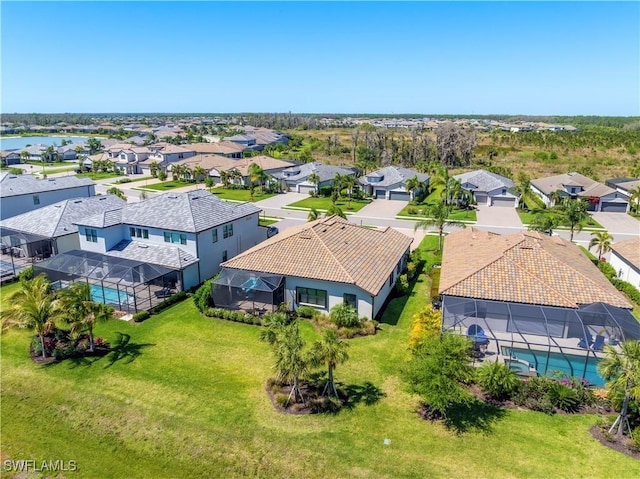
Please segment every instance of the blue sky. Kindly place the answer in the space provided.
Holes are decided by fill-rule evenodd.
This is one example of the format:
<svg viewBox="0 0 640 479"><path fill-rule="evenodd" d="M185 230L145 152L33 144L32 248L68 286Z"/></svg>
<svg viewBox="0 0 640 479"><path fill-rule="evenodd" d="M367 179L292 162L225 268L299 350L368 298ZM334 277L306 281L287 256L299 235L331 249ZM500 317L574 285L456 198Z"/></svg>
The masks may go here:
<svg viewBox="0 0 640 479"><path fill-rule="evenodd" d="M1 2L1 112L263 112L523 114L640 115L640 6L639 2L604 3L582 2L491 2L323 3L299 2L274 3L65 2Z"/></svg>

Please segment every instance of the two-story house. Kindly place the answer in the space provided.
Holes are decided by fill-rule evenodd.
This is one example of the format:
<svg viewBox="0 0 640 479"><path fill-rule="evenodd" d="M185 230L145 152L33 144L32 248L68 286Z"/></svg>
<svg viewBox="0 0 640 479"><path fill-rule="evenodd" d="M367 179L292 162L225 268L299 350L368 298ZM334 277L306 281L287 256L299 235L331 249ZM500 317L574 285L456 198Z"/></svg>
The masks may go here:
<svg viewBox="0 0 640 479"><path fill-rule="evenodd" d="M0 173L0 220L59 202L66 199L95 196L95 184L90 178L80 178L73 176L68 176L53 178L38 179L31 175L12 175L8 173Z"/></svg>
<svg viewBox="0 0 640 479"><path fill-rule="evenodd" d="M97 297L121 310L134 311L150 308L168 290L189 290L219 272L221 263L254 246L266 238L266 229L258 225L259 208L250 203L232 204L221 200L204 189L185 193L168 193L89 217L77 221L80 249L61 254L49 260L38 263L38 269L53 279L64 277L65 282L88 281L96 291Z"/></svg>
<svg viewBox="0 0 640 479"><path fill-rule="evenodd" d="M399 200L408 201L412 200L419 191L426 189L429 183L430 176L408 169L395 166L389 166L370 173L359 178L359 182L367 194L377 199ZM415 190L411 191L407 190L407 181L415 177L420 184Z"/></svg>

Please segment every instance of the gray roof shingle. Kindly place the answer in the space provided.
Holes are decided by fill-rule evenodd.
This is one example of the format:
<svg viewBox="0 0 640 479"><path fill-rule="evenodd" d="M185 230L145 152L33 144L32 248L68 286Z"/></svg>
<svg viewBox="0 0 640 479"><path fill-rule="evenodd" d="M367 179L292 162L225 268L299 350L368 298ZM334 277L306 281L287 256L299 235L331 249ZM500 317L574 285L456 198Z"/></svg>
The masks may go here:
<svg viewBox="0 0 640 479"><path fill-rule="evenodd" d="M515 186L512 180L503 176L481 169L453 176L458 180L463 184L468 182L476 187L471 189L474 191L487 192L501 188L512 188Z"/></svg>
<svg viewBox="0 0 640 479"><path fill-rule="evenodd" d="M382 187L385 186L390 186L399 183L403 183L407 180L416 176L420 182L426 182L430 177L426 174L420 173L416 171L396 166L388 166L361 177L359 180L360 183L365 185L369 184ZM383 178L380 182L371 183L367 181L367 177L381 177Z"/></svg>
<svg viewBox="0 0 640 479"><path fill-rule="evenodd" d="M28 212L8 218L0 222L0 226L22 232L35 234L51 238L67 235L79 231L75 223L88 216L103 215L108 211L120 211L126 203L122 200L112 195L77 198L66 200Z"/></svg>
<svg viewBox="0 0 640 479"><path fill-rule="evenodd" d="M58 190L95 185L95 184L90 178L80 178L73 176L66 176L54 178L38 179L31 175L24 174L22 175L12 175L8 173L0 173L0 197L3 198L28 194L34 194Z"/></svg>
<svg viewBox="0 0 640 479"><path fill-rule="evenodd" d="M198 262L199 260L180 248L175 246L169 246L138 242L129 240L122 240L111 249L104 254L107 256L139 261L145 263L160 265L179 270Z"/></svg>

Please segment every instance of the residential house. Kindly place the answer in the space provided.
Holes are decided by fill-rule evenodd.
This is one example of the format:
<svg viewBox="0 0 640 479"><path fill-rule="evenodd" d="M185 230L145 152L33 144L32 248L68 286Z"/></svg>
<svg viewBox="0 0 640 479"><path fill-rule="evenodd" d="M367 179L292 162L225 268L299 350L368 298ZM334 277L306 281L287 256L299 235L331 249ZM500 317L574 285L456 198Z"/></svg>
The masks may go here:
<svg viewBox="0 0 640 479"><path fill-rule="evenodd" d="M611 266L615 269L619 278L630 283L640 290L640 238L636 237L622 242L614 243L611 247L610 262Z"/></svg>
<svg viewBox="0 0 640 479"><path fill-rule="evenodd" d="M390 228L379 230L362 227L333 216L288 229L222 264L223 269L214 286L214 302L228 308L253 309L257 300L264 309L272 309L284 301L295 311L302 306L311 306L326 314L336 305L345 303L353 306L360 317L372 319L379 315L400 274L404 269L412 239ZM267 288L269 294L260 296Z"/></svg>
<svg viewBox="0 0 640 479"><path fill-rule="evenodd" d="M124 207L125 201L112 195L75 198L65 200L5 219L0 222L0 245L2 249L1 273L2 277L14 275L26 266L54 255L80 248L78 229L75 222L87 217Z"/></svg>
<svg viewBox="0 0 640 479"><path fill-rule="evenodd" d="M614 178L606 181L606 185L616 190L624 195L631 201L632 192L640 187L640 178Z"/></svg>
<svg viewBox="0 0 640 479"><path fill-rule="evenodd" d="M317 186L319 188L332 185L334 179L336 174L346 175L356 177L356 170L352 168L338 166L326 165L315 162L311 162L293 166L286 169L281 172L274 175L274 177L282 181L290 191L294 191L300 193L310 193L316 190L316 185L309 181L309 176L313 174L318 175L320 181Z"/></svg>
<svg viewBox="0 0 640 479"><path fill-rule="evenodd" d="M7 167L21 163L21 157L19 151L0 151L0 162L3 167Z"/></svg>
<svg viewBox="0 0 640 479"><path fill-rule="evenodd" d="M206 142L200 143L192 143L187 146L197 154L214 154L231 158L239 159L243 157L244 147L235 143L227 141L221 141L223 142L210 143Z"/></svg>
<svg viewBox="0 0 640 479"><path fill-rule="evenodd" d="M80 249L110 256L142 261L170 268L180 272L179 279L183 289L190 289L216 274L220 269L220 263L257 244L266 237L266 230L258 225L259 208L250 203L230 203L220 200L205 189L183 193L167 193L136 203L128 204L122 209L79 220L80 234Z"/></svg>
<svg viewBox="0 0 640 479"><path fill-rule="evenodd" d="M595 181L578 173L573 172L544 178L536 179L531 181L531 190L540 197L547 206L553 206L554 203L551 198L554 192L558 192L561 198L582 199L588 201L588 211L616 212L625 213L629 210L628 198L623 194L610 187Z"/></svg>
<svg viewBox="0 0 640 479"><path fill-rule="evenodd" d="M439 290L442 300L443 330L468 335L480 351L487 347L492 360L503 361L522 373L550 374L554 370L585 378L596 384L604 384L596 373L595 363L600 356L604 339L614 344L621 340L640 338L640 324L631 313L631 306L626 297L619 292L578 247L563 239L533 232L502 235L471 228L447 235L444 245ZM538 370L531 372L530 363Z"/></svg>
<svg viewBox="0 0 640 479"><path fill-rule="evenodd" d="M428 175L404 168L395 166L389 166L359 177L359 182L368 195L380 199L410 201L421 191L425 190L428 186L430 177ZM421 185L415 191L408 191L406 187L408 180L416 177Z"/></svg>
<svg viewBox="0 0 640 479"><path fill-rule="evenodd" d="M460 181L462 188L472 193L474 200L478 205L495 206L517 207L518 203L518 196L514 192L514 183L510 179L503 176L481 169L453 176L456 180Z"/></svg>
<svg viewBox="0 0 640 479"><path fill-rule="evenodd" d="M55 177L42 179L38 179L29 174L15 175L7 173L0 173L0 220L50 205L66 199L95 196L95 184L90 178L78 178L74 176Z"/></svg>

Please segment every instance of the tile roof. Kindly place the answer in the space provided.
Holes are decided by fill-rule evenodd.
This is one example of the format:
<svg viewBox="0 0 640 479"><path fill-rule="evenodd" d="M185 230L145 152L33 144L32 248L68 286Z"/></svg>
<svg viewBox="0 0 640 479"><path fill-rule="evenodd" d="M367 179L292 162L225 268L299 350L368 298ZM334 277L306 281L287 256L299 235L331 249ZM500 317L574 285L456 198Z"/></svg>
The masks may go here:
<svg viewBox="0 0 640 479"><path fill-rule="evenodd" d="M96 185L90 178L79 178L75 176L67 176L38 179L31 175L26 174L18 175L12 175L8 173L0 173L0 197L4 198L21 195L42 193L51 191Z"/></svg>
<svg viewBox="0 0 640 479"><path fill-rule="evenodd" d="M274 176L285 179L292 182L304 182L312 173L316 173L319 177L321 182L332 180L338 172L340 175L355 175L355 171L353 168L329 165L313 162L293 166ZM285 176L285 173L294 173L290 176Z"/></svg>
<svg viewBox="0 0 640 479"><path fill-rule="evenodd" d="M634 179L620 183L617 184L617 186L626 191L629 191L636 188L636 187L640 187L640 179Z"/></svg>
<svg viewBox="0 0 640 479"><path fill-rule="evenodd" d="M584 190L577 195L583 197L601 197L615 192L615 190L578 173L573 172L554 176L537 179L531 181L532 185L545 194L549 195L555 191L560 190L564 191L564 185L568 185L581 186Z"/></svg>
<svg viewBox="0 0 640 479"><path fill-rule="evenodd" d="M175 246L169 246L146 243L128 240L122 240L104 255L109 256L164 266L179 270L198 262L199 260L180 248Z"/></svg>
<svg viewBox="0 0 640 479"><path fill-rule="evenodd" d="M122 200L112 195L77 198L66 200L15 216L6 219L0 222L0 226L22 232L35 234L51 238L67 235L79 231L75 222L86 217L104 213L108 211L121 209L126 203Z"/></svg>
<svg viewBox="0 0 640 479"><path fill-rule="evenodd" d="M250 203L229 203L219 199L214 195L203 189L199 189L182 193L170 192L150 198L140 202L126 205L121 211L120 223L124 224L157 228L175 231L190 232L200 232L231 221L236 220L261 211L258 207ZM84 225L94 224L102 222L106 224L116 221L115 217L108 218L103 215L97 215L100 217L89 217L77 223Z"/></svg>
<svg viewBox="0 0 640 479"><path fill-rule="evenodd" d="M249 167L252 163L256 163L265 171L289 167L298 163L293 161L281 160L262 155L238 159L235 159L215 154L197 155L186 159L180 160L174 163L180 165L184 164L192 168L199 166L208 171L214 169L221 171L227 171L233 169L237 169L243 176L247 176Z"/></svg>
<svg viewBox="0 0 640 479"><path fill-rule="evenodd" d="M361 177L360 177L359 182L366 185L370 184L374 186L384 187L385 186L391 186L400 183L404 184L407 180L416 176L420 182L426 182L430 177L426 174L420 173L416 171L396 166L388 166ZM381 177L383 178L380 182L371 183L367 181L367 177Z"/></svg>
<svg viewBox="0 0 640 479"><path fill-rule="evenodd" d="M222 267L297 277L307 278L355 285L375 296L384 285L404 253L409 249L412 239L393 229L375 230L359 226L334 216L317 220L288 230L267 240L224 263Z"/></svg>
<svg viewBox="0 0 640 479"><path fill-rule="evenodd" d="M245 147L232 142L226 141L214 143L193 143L188 145L191 150L197 153L226 154L240 153L244 151Z"/></svg>
<svg viewBox="0 0 640 479"><path fill-rule="evenodd" d="M611 249L619 256L623 258L637 268L640 269L640 237L636 237L628 240L612 244Z"/></svg>
<svg viewBox="0 0 640 479"><path fill-rule="evenodd" d="M446 236L444 246L440 290L441 294L482 299L573 308L583 304L602 302L623 308L632 308L626 299L574 244L557 237L551 237L535 232L527 232L509 235L501 235L469 228Z"/></svg>
<svg viewBox="0 0 640 479"><path fill-rule="evenodd" d="M515 186L512 180L503 176L481 169L453 176L462 183L470 183L476 187L471 189L474 191L488 192L500 188L511 188Z"/></svg>

